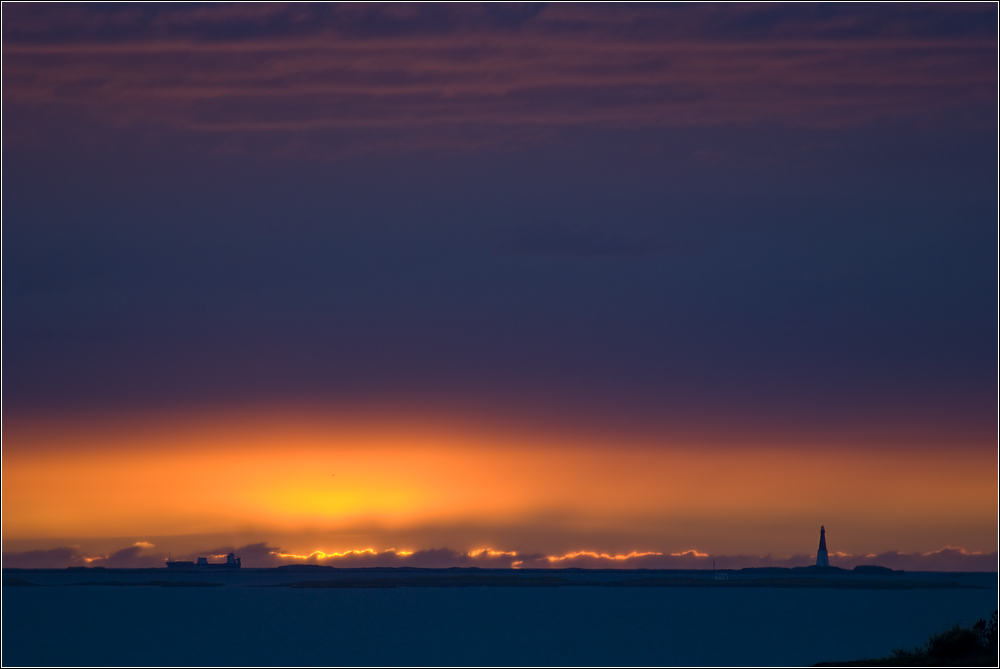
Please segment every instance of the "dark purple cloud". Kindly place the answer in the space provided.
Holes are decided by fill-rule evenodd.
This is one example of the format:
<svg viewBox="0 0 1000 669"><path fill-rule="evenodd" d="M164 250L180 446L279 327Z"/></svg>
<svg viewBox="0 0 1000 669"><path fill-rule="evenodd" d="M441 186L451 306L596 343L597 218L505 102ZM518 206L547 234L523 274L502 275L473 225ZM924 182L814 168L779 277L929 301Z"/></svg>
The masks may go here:
<svg viewBox="0 0 1000 669"><path fill-rule="evenodd" d="M6 568L20 568L59 569L77 566L87 566L88 564L83 554L75 548L69 547L59 547L51 549L3 553L2 565Z"/></svg>
<svg viewBox="0 0 1000 669"><path fill-rule="evenodd" d="M255 142L245 135L282 135L282 151L331 153L386 148L474 148L534 142L552 130L578 126L624 128L776 123L815 127L843 127L884 119L922 117L953 109L993 106L996 96L996 15L987 7L789 8L709 6L689 7L589 7L560 5L523 11L514 9L417 7L217 6L96 9L86 5L56 10L16 5L4 9L4 105L19 132L5 132L5 141L30 141L34 121L49 112L72 114L112 126L156 126L177 131L227 135L245 149Z"/></svg>
<svg viewBox="0 0 1000 669"><path fill-rule="evenodd" d="M840 566L863 564L872 564L911 571L998 571L998 552L984 553L969 553L964 548L945 547L940 550L927 553L911 553L887 552L872 556L850 556L842 558L838 556L831 556L831 563Z"/></svg>
<svg viewBox="0 0 1000 669"><path fill-rule="evenodd" d="M91 560L90 566L103 566L109 568L143 568L160 567L164 564L162 554L150 552L154 545L140 542L140 543L119 550L105 557L101 557Z"/></svg>

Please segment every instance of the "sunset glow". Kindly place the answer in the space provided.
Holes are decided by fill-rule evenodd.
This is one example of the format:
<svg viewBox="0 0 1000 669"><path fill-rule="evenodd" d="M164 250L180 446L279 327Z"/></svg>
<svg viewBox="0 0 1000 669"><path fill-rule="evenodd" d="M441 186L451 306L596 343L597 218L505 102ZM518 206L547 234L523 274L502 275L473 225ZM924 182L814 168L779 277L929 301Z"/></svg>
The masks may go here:
<svg viewBox="0 0 1000 669"><path fill-rule="evenodd" d="M821 525L836 565L869 559L909 569L993 570L998 547L996 190L997 16L992 5L756 4L172 4L120 5L4 3L3 13L3 403L3 535L5 564L160 568L167 557L242 556L242 567L314 564L491 568L797 566L815 561Z"/></svg>
<svg viewBox="0 0 1000 669"><path fill-rule="evenodd" d="M57 429L7 430L3 499L5 535L13 539L192 534L338 532L364 526L378 527L390 543L394 532L430 526L547 526L555 521L565 531L588 533L624 532L641 544L611 556L600 546L584 546L550 562L585 554L619 560L660 551L676 556L747 550L789 555L810 547L774 538L774 528L810 527L811 518L829 518L845 531L837 546L847 551L934 550L935 534L960 535L969 550L989 550L997 510L989 504L997 482L988 465L993 454L972 447L902 459L900 453L845 444L835 450L800 447L797 443L747 449L736 443L708 444L664 438L614 442L615 459L604 457L610 442L584 436L448 429L444 426L337 423L317 417L289 424L258 414L215 422L193 421L150 430L67 425ZM535 539L516 546L449 545L472 555L515 556L520 551L559 551L560 542ZM389 550L391 543L361 549L349 546L280 553L293 560ZM818 471L822 471L825 495L816 495ZM754 537L768 527L771 533L765 541Z"/></svg>
<svg viewBox="0 0 1000 669"><path fill-rule="evenodd" d="M948 666L988 666L996 657L996 578L1000 563L1000 453L998 449L998 17L996 3L2 3L2 543L5 659L17 666L786 666L933 664L944 639Z"/></svg>

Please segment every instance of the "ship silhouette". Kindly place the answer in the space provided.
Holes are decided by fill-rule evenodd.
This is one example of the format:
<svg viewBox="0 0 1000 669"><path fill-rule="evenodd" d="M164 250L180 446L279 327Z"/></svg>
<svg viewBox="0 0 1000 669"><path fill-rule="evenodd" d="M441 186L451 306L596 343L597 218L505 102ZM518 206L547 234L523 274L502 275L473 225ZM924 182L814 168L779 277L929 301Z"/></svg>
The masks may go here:
<svg viewBox="0 0 1000 669"><path fill-rule="evenodd" d="M210 563L207 557L198 557L196 562L179 560L175 561L169 558L166 561L167 568L176 569L237 569L241 567L241 558L230 552L226 557L226 563Z"/></svg>

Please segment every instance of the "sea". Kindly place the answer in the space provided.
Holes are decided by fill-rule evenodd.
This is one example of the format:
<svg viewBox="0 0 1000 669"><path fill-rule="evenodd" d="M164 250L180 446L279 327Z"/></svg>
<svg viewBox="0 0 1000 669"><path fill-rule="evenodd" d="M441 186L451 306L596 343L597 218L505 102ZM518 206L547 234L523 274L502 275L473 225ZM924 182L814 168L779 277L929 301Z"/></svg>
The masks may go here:
<svg viewBox="0 0 1000 669"><path fill-rule="evenodd" d="M664 665L791 666L885 656L897 648L912 649L955 624L969 625L997 609L997 574L913 574L885 577L891 582L926 582L909 587L852 587L796 581L795 588L733 582L695 583L654 572L602 575L574 569L563 585L524 585L525 581L496 580L451 570L413 570L420 579L408 583L392 570L339 570L321 575L246 569L236 573L169 575L166 569L89 571L3 570L2 662L4 666L170 666L451 665L660 666ZM434 585L435 573L442 575L441 586ZM544 577L552 581L555 570L546 570ZM960 587L937 587L943 581Z"/></svg>

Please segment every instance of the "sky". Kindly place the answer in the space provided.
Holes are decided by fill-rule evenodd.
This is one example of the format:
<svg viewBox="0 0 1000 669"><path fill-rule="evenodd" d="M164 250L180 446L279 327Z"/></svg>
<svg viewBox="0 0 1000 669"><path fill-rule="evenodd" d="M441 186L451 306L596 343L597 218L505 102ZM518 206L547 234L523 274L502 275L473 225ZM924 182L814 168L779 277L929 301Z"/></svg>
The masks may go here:
<svg viewBox="0 0 1000 669"><path fill-rule="evenodd" d="M3 549L5 566L160 566L164 558L240 552L247 567L286 564L542 567L798 566L812 563L824 524L833 565L879 564L906 569L997 570L997 8L991 4L649 5L3 4L3 84Z"/></svg>

